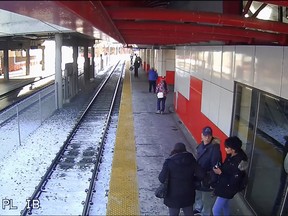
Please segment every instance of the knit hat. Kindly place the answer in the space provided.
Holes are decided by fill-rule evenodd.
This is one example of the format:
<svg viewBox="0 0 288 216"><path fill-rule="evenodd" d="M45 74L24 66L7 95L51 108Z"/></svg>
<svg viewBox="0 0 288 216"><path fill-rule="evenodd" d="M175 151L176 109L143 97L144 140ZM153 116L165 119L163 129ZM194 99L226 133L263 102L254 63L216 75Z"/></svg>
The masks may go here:
<svg viewBox="0 0 288 216"><path fill-rule="evenodd" d="M225 146L229 147L229 148L233 149L237 152L241 150L242 145L242 141L236 136L231 136L233 137L228 137L225 141Z"/></svg>
<svg viewBox="0 0 288 216"><path fill-rule="evenodd" d="M208 135L212 136L212 128L208 126L207 126L203 128L202 131L203 136L208 136Z"/></svg>
<svg viewBox="0 0 288 216"><path fill-rule="evenodd" d="M178 142L180 143L176 143L174 147L174 150L178 152L185 152L186 151L186 147L184 143Z"/></svg>

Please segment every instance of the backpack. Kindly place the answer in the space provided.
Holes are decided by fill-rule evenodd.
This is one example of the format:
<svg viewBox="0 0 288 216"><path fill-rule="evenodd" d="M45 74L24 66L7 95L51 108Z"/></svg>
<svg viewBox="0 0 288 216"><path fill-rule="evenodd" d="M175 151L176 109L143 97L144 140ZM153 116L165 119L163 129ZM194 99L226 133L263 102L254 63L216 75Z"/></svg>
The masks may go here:
<svg viewBox="0 0 288 216"><path fill-rule="evenodd" d="M240 192L244 190L245 190L246 186L247 187L249 179L248 180L248 175L246 171L242 171L241 179L240 179L238 188L238 192Z"/></svg>

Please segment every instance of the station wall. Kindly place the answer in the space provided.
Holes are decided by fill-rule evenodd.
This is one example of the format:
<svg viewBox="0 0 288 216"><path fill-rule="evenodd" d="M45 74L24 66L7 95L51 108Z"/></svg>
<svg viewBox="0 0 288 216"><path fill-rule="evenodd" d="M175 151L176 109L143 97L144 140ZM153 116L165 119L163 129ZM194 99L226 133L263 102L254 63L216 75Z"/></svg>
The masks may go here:
<svg viewBox="0 0 288 216"><path fill-rule="evenodd" d="M197 141L200 142L201 136L201 130L204 126L209 125L213 128L214 135L220 138L222 143L230 135L233 109L234 83L239 82L247 85L283 98L288 100L288 48L284 47L262 46L182 46L176 48L175 57L175 109L180 118ZM222 144L221 148L224 148Z"/></svg>

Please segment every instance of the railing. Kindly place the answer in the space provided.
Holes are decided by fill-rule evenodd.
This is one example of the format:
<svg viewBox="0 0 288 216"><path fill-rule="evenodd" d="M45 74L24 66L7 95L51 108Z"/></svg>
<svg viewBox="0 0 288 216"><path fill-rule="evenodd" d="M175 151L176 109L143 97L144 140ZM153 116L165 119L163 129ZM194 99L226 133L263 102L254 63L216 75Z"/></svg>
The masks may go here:
<svg viewBox="0 0 288 216"><path fill-rule="evenodd" d="M41 126L42 122L48 118L53 114L56 109L55 100L55 85L52 85L38 92L9 108L0 114L0 132L1 136L0 143L0 158L2 158L14 148L19 147L25 138L26 138L39 127ZM11 145L7 145L7 143L12 143Z"/></svg>

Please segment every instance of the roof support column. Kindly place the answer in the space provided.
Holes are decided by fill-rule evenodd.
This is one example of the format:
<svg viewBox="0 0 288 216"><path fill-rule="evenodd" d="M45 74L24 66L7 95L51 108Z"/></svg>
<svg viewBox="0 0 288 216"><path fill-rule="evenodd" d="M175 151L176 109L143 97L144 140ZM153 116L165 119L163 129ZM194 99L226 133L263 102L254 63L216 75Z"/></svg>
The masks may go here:
<svg viewBox="0 0 288 216"><path fill-rule="evenodd" d="M90 77L89 76L89 70L90 72L89 68L90 64L88 56L88 47L86 44L84 47L84 78L86 83L87 79L88 81Z"/></svg>
<svg viewBox="0 0 288 216"><path fill-rule="evenodd" d="M158 49L154 51L157 53L156 57L157 55L157 59L155 59L156 62L155 63L158 74L158 76L162 76L162 77L166 76L166 71L164 67L163 60L163 51L162 49Z"/></svg>
<svg viewBox="0 0 288 216"><path fill-rule="evenodd" d="M77 45L73 45L73 64L72 62L73 72L72 76L73 82L74 84L72 88L73 94L74 97L78 92L78 65L77 61L78 55L78 47Z"/></svg>
<svg viewBox="0 0 288 216"><path fill-rule="evenodd" d="M154 54L155 50L153 46L152 49L150 51L150 67L155 67L154 56L155 58L155 52Z"/></svg>
<svg viewBox="0 0 288 216"><path fill-rule="evenodd" d="M151 57L151 49L147 49L147 55L146 53L147 56L146 61L147 59L146 67L147 73L150 69L151 61L150 55Z"/></svg>
<svg viewBox="0 0 288 216"><path fill-rule="evenodd" d="M6 48L3 50L4 58L4 65L3 70L4 68L4 80L8 81L9 79L9 52L8 48Z"/></svg>
<svg viewBox="0 0 288 216"><path fill-rule="evenodd" d="M30 75L30 50L28 47L26 50L26 75Z"/></svg>
<svg viewBox="0 0 288 216"><path fill-rule="evenodd" d="M42 57L41 61L42 65L42 71L45 71L45 46L41 46L40 49L41 49Z"/></svg>
<svg viewBox="0 0 288 216"><path fill-rule="evenodd" d="M56 109L59 109L63 107L63 101L62 76L62 71L61 67L62 59L62 47L63 39L62 34L55 34L55 87Z"/></svg>
<svg viewBox="0 0 288 216"><path fill-rule="evenodd" d="M144 49L143 60L143 69L147 72L148 72L147 69L147 49Z"/></svg>
<svg viewBox="0 0 288 216"><path fill-rule="evenodd" d="M95 51L94 44L91 48L91 53L92 63L91 74L91 78L93 78L94 80L95 76Z"/></svg>

